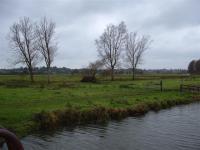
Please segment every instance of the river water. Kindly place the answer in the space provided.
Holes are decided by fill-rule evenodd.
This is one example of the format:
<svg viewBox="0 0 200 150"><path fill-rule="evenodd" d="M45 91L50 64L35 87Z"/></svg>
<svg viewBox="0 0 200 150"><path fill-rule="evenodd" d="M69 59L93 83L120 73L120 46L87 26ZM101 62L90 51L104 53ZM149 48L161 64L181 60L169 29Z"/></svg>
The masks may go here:
<svg viewBox="0 0 200 150"><path fill-rule="evenodd" d="M24 143L25 150L200 150L200 103L196 103L187 105L174 107L170 109L162 110L156 113L152 112L147 113L144 117L130 117L121 121L111 121L106 125L90 125L82 127L78 127L73 129L66 129L58 131L53 133L37 135L32 135L22 139L23 145Z"/></svg>

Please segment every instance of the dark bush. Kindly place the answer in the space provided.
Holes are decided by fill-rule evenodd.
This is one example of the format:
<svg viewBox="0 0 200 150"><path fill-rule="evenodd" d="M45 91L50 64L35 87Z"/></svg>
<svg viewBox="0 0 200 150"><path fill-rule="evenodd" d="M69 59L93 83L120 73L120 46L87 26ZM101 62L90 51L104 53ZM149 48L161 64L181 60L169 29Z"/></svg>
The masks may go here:
<svg viewBox="0 0 200 150"><path fill-rule="evenodd" d="M200 60L197 60L195 64L196 72L198 74L200 74Z"/></svg>
<svg viewBox="0 0 200 150"><path fill-rule="evenodd" d="M84 76L81 81L82 82L96 82L97 80L95 76Z"/></svg>
<svg viewBox="0 0 200 150"><path fill-rule="evenodd" d="M193 60L189 63L188 68L188 73L193 74L200 74L200 60Z"/></svg>

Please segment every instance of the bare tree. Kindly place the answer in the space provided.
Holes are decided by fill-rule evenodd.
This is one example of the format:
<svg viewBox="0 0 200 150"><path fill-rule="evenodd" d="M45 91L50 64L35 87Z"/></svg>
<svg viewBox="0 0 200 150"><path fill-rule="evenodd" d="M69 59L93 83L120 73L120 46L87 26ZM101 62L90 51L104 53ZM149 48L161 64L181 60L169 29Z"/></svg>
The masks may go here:
<svg viewBox="0 0 200 150"><path fill-rule="evenodd" d="M126 60L128 64L132 69L132 75L133 81L135 78L135 71L139 63L140 64L142 60L142 57L144 53L148 48L150 43L151 43L150 38L147 36L145 36L139 37L136 32L134 33L129 33L126 38L126 48L125 50Z"/></svg>
<svg viewBox="0 0 200 150"><path fill-rule="evenodd" d="M34 81L33 72L33 68L36 64L37 62L37 58L38 54L35 46L35 42L34 27L33 23L32 23L28 17L24 17L24 18L13 24L10 28L10 32L9 37L10 43L13 49L14 49L16 61L15 63L21 63L26 65L28 69L30 76L30 78L32 82Z"/></svg>
<svg viewBox="0 0 200 150"><path fill-rule="evenodd" d="M54 59L56 51L57 51L57 47L54 36L55 36L55 23L51 21L47 20L47 18L45 17L43 18L42 18L40 22L36 27L36 31L35 31L37 38L37 45L38 49L40 52L45 61L46 67L47 67L48 77L48 83L50 83L50 71L51 65Z"/></svg>
<svg viewBox="0 0 200 150"><path fill-rule="evenodd" d="M110 69L111 73L111 80L114 80L114 72L116 65L118 65L121 52L123 48L125 41L126 35L127 29L126 31L126 26L124 22L122 22L118 25L117 26L112 24L108 25L104 32L100 37L100 38L95 41L98 51L100 57L108 68Z"/></svg>
<svg viewBox="0 0 200 150"><path fill-rule="evenodd" d="M103 62L99 60L97 60L97 61L89 63L88 70L89 68L89 74L94 77L96 76L98 69L99 69L103 66Z"/></svg>

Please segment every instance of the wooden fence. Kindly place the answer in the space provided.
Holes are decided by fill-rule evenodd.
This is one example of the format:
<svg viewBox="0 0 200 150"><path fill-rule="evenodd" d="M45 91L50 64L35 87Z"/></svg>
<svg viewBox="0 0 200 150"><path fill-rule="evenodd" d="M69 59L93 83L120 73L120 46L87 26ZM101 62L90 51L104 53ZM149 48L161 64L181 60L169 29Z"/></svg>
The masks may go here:
<svg viewBox="0 0 200 150"><path fill-rule="evenodd" d="M189 92L196 93L200 93L200 85L187 85L181 84L180 87L180 92L188 91Z"/></svg>

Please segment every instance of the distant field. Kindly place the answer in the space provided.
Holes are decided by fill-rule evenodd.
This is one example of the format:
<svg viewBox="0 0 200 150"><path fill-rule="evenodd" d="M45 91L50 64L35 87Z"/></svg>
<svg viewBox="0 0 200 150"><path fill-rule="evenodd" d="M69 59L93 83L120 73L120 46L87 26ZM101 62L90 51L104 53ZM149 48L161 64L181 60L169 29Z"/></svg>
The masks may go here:
<svg viewBox="0 0 200 150"><path fill-rule="evenodd" d="M13 130L17 133L22 135L26 133L26 128L31 124L31 120L34 113L40 112L43 110L52 111L50 110L63 109L69 107L75 107L81 110L90 109L96 106L101 106L109 108L128 108L142 102L153 101L157 101L187 99L191 99L191 94L187 93L179 93L179 87L181 83L188 84L200 84L200 77L191 78L186 75L169 74L167 75L154 74L148 75L141 75L137 77L135 81L131 81L131 76L125 75L119 75L116 77L116 81L111 82L108 77L98 77L99 81L96 83L80 83L81 76L77 75L52 75L51 80L53 81L49 86L46 82L46 75L35 75L35 83L30 84L28 76L16 75L0 75L0 125ZM161 78L163 81L163 92L160 92L159 86L153 85L160 82Z"/></svg>

